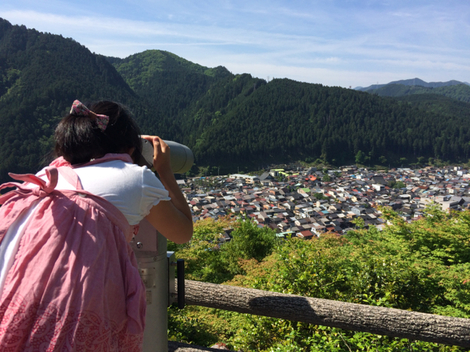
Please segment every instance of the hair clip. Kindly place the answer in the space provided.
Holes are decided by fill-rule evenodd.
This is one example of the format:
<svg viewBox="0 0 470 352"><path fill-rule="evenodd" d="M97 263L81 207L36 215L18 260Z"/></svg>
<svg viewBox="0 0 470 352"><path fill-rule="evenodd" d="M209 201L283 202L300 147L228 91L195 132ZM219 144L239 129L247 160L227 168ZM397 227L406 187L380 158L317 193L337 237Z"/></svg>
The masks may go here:
<svg viewBox="0 0 470 352"><path fill-rule="evenodd" d="M94 112L89 109L82 103L78 100L75 100L72 105L70 112L70 114L73 114L79 116L90 116L93 118L95 118L98 126L102 131L106 130L109 120L109 116L94 113Z"/></svg>

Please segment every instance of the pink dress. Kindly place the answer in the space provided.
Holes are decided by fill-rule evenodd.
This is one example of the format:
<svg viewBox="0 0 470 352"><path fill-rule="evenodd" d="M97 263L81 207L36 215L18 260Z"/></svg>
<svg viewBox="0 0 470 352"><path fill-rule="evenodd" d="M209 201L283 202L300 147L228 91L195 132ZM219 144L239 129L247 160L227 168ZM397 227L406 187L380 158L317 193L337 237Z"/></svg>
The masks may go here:
<svg viewBox="0 0 470 352"><path fill-rule="evenodd" d="M78 178L73 170L65 165L47 168L48 183L33 175L10 175L16 179L39 185L33 188L14 183L2 185L0 189L14 186L18 188L0 197L0 242L16 219L36 202L36 209L21 238L14 262L6 277L3 291L0 298L0 351L141 351L145 317L145 289L141 280L134 255L126 239L132 236L132 228L122 213L113 205L104 199L82 190ZM61 191L55 190L59 173L78 186L76 191Z"/></svg>

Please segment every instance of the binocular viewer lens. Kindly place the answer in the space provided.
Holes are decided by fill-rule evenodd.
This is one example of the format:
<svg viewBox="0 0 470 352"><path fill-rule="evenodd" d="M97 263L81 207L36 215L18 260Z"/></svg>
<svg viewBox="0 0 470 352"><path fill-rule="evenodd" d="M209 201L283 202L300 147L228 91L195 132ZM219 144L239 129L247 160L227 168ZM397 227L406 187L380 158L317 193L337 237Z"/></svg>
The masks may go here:
<svg viewBox="0 0 470 352"><path fill-rule="evenodd" d="M184 173L190 170L194 162L194 157L191 149L184 145L173 141L163 140L169 146L171 151L170 153L171 157L170 161L172 173ZM153 158L154 148L151 142L141 138L142 144L142 157L137 163L142 166L146 166L149 168L153 168Z"/></svg>

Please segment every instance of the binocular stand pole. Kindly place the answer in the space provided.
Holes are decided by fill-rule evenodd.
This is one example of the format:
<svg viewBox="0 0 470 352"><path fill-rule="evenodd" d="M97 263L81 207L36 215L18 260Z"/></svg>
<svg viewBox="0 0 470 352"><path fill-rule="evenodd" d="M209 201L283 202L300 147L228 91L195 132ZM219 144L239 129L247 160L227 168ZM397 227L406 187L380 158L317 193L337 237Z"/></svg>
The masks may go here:
<svg viewBox="0 0 470 352"><path fill-rule="evenodd" d="M146 289L146 300L147 304L143 345L143 352L164 352L168 351L168 340L167 331L168 323L167 308L169 304L169 262L167 254L167 242L166 238L157 232L150 223L145 220L140 223L140 228L139 233L134 240L133 245L139 267L140 273Z"/></svg>

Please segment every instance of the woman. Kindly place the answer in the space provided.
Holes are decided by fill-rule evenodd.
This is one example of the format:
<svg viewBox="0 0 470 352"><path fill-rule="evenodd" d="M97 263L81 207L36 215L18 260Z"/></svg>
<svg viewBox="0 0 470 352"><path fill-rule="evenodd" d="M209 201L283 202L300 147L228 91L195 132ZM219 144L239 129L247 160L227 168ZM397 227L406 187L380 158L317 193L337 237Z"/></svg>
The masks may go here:
<svg viewBox="0 0 470 352"><path fill-rule="evenodd" d="M70 112L59 124L55 133L57 159L36 175L11 175L24 184L7 184L0 187L17 187L0 198L0 270L0 351L141 351L145 314L145 293L133 253L128 244L138 229L139 222L145 217L163 236L177 243L188 242L192 235L192 219L190 211L171 171L169 147L158 136L143 136L154 145L154 165L160 180L150 170L132 163L140 157L141 145L138 129L129 111L121 105L110 101L101 101L88 107L76 100Z"/></svg>

